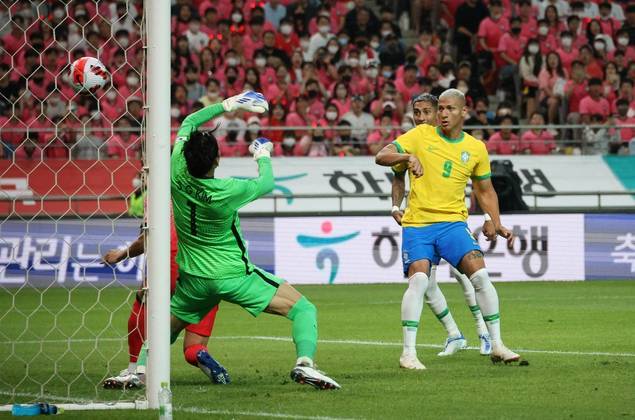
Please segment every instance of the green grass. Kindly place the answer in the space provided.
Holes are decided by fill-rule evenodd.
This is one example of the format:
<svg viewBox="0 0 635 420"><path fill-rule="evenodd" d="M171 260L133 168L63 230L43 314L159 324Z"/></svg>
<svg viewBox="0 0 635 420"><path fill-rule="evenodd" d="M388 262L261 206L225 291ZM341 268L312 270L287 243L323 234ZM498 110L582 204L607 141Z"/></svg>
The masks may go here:
<svg viewBox="0 0 635 420"><path fill-rule="evenodd" d="M319 308L320 343L317 358L319 366L344 386L337 392L321 392L293 383L287 378L295 357L292 343L267 337L290 337L290 322L285 319L264 314L255 320L240 308L227 304L221 305L209 351L228 368L234 382L228 386L212 386L200 372L183 362L180 342L172 348L172 384L175 418L252 418L279 415L371 418L608 418L635 417L635 282L604 281L567 283L497 283L501 304L503 337L510 348L536 350L520 352L530 363L529 367L494 365L472 349L441 360L435 355L446 334L426 307L419 336L420 358L429 369L420 373L398 369L401 335L399 308L404 285L316 286L299 287ZM98 299L94 288L75 289L70 303L65 289L51 289L44 294L27 288L14 295L0 290L0 315L8 308L15 308L0 319L0 403L31 401L35 398L27 396L12 398L6 393L19 384L18 391L27 395L40 392L42 382L46 395L106 400L129 399L142 394L107 391L94 387L107 373L114 373L128 364L126 343L115 339L125 334L131 291L123 288L106 289ZM442 285L453 314L471 345L478 344L473 322L457 284ZM64 414L65 418L156 418L156 412L119 411ZM96 347L93 341L55 342L66 335L85 340L96 334L105 339ZM27 378L24 371L27 363L31 369ZM61 311L56 320L52 314Z"/></svg>

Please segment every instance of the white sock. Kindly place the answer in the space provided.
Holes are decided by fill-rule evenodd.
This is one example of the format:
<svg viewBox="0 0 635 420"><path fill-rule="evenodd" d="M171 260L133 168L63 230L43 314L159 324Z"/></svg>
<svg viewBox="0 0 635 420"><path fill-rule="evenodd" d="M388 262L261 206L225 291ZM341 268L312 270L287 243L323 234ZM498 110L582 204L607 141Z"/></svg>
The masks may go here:
<svg viewBox="0 0 635 420"><path fill-rule="evenodd" d="M296 365L300 365L304 366L313 367L314 365L313 360L310 358L306 356L302 356L302 357L297 358Z"/></svg>
<svg viewBox="0 0 635 420"><path fill-rule="evenodd" d="M446 299L441 290L438 286L436 280L436 267L432 267L428 285L425 295L426 301L437 318L443 325L449 337L455 337L461 334L456 323L453 318L449 310Z"/></svg>
<svg viewBox="0 0 635 420"><path fill-rule="evenodd" d="M130 373L135 373L136 371L137 363L135 362L129 362L128 371Z"/></svg>
<svg viewBox="0 0 635 420"><path fill-rule="evenodd" d="M409 278L409 285L403 296L401 308L401 315L403 331L403 352L416 354L416 339L419 322L423 306L423 301L424 295L428 286L428 277L425 273L417 272Z"/></svg>
<svg viewBox="0 0 635 420"><path fill-rule="evenodd" d="M475 290L476 299L483 313L483 318L487 326L492 342L493 347L502 343L500 333L500 325L499 302L496 290L490 280L486 269L484 268L475 272L470 278Z"/></svg>
<svg viewBox="0 0 635 420"><path fill-rule="evenodd" d="M461 273L453 267L450 267L455 278L463 288L464 296L466 302L473 316L476 326L478 335L483 335L488 333L488 330L483 318L480 307L477 303L474 288L468 277Z"/></svg>

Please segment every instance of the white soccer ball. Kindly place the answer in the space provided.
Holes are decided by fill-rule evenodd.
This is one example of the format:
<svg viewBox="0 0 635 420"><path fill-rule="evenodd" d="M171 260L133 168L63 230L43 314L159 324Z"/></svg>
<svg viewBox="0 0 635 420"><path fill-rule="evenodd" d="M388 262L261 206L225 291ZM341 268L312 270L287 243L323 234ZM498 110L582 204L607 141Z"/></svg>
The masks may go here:
<svg viewBox="0 0 635 420"><path fill-rule="evenodd" d="M91 57L83 57L78 59L71 64L70 74L73 87L80 93L90 92L94 94L100 89L104 87L109 80L109 76L105 66L97 58Z"/></svg>

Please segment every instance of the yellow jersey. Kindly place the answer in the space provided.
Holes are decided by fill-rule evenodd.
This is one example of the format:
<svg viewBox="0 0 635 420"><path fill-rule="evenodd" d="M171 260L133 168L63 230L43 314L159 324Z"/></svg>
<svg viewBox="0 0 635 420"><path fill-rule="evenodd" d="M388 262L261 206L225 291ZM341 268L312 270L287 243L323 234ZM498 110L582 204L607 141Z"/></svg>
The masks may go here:
<svg viewBox="0 0 635 420"><path fill-rule="evenodd" d="M465 132L457 139L450 139L444 136L441 129L427 124L421 124L398 137L393 143L400 153L414 154L423 166L423 175L416 179L410 172L410 193L407 206L402 221L402 226L422 226L440 222L466 221L468 214L465 204L465 189L469 179L486 179L491 176L489 158L485 144Z"/></svg>

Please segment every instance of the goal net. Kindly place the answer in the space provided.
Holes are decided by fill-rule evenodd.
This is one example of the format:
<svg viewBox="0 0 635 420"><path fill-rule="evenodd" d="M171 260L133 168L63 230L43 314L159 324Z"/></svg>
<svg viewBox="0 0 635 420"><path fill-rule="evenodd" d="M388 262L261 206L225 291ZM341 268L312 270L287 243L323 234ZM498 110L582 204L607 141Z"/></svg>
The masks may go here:
<svg viewBox="0 0 635 420"><path fill-rule="evenodd" d="M0 3L0 354L0 406L10 409L11 404L33 402L66 403L79 407L98 407L102 403L144 400L144 390L104 390L101 382L128 366L127 322L136 293L144 278L145 258L141 256L110 267L101 263L102 256L110 249L124 247L138 237L142 223L146 190L145 161L145 24L141 1L5 1ZM98 57L110 73L108 85L94 94L78 94L72 88L69 69L72 61L84 56Z"/></svg>

